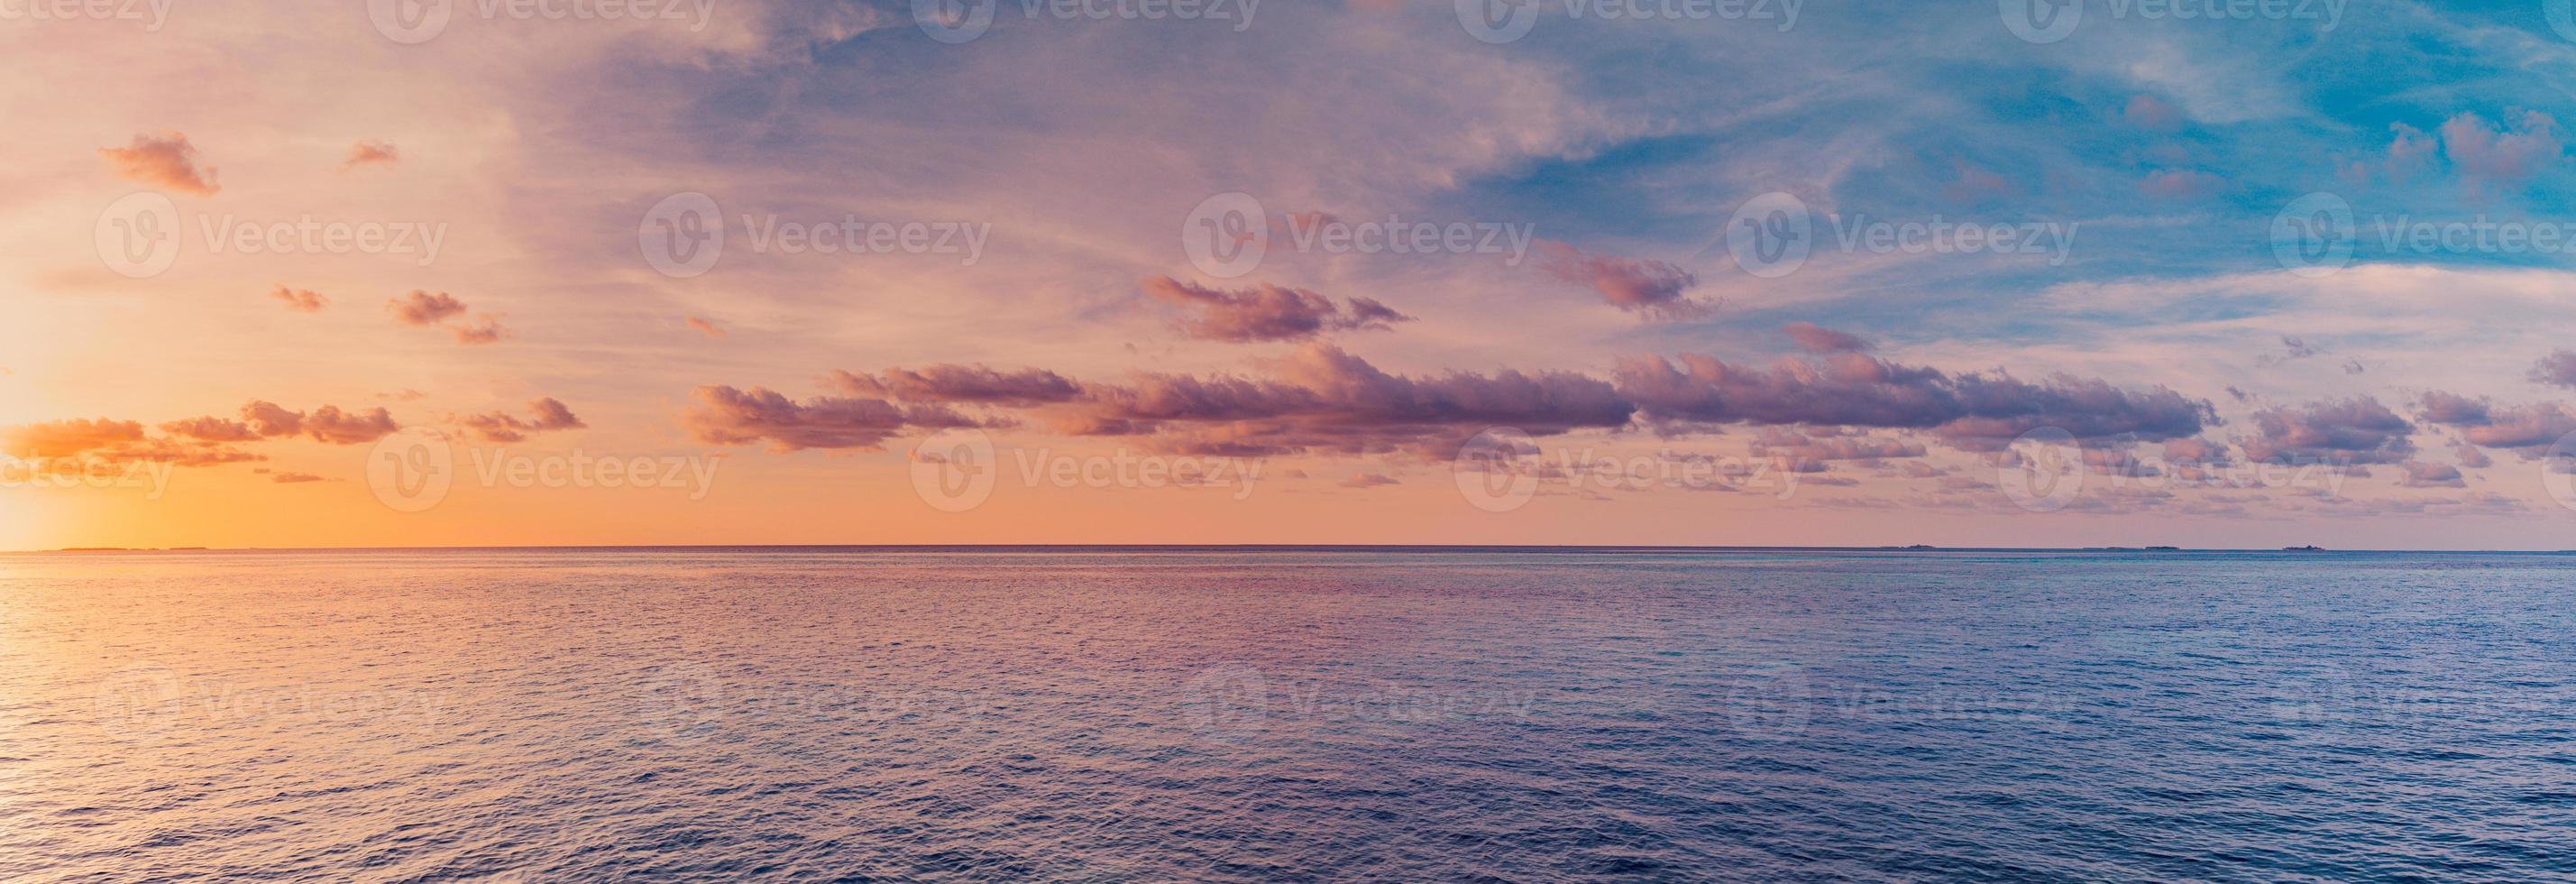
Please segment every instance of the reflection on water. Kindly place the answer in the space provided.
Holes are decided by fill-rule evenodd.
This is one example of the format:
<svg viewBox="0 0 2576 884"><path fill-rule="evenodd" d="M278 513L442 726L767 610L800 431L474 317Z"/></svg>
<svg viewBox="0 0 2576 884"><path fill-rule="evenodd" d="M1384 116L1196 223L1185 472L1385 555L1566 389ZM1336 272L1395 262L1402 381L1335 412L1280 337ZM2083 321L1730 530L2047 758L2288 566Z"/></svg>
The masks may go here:
<svg viewBox="0 0 2576 884"><path fill-rule="evenodd" d="M0 556L0 880L250 878L987 877L1067 879L2097 877L2526 879L2576 874L2570 558L2552 556L1234 551L623 550Z"/></svg>

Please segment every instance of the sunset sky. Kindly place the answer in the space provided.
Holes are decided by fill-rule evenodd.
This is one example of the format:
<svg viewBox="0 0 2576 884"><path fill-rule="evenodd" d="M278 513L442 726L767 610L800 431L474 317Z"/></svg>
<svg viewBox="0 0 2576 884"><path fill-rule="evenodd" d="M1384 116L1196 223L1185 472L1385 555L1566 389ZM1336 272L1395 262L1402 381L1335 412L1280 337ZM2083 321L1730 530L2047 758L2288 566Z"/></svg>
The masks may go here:
<svg viewBox="0 0 2576 884"><path fill-rule="evenodd" d="M2217 17L2095 2L2045 25L2005 2L1535 4L1231 1L1145 18L1135 0L1068 5L860 3L136 2L103 16L32 0L0 8L6 242L0 346L0 549L734 543L1489 543L2576 548L2576 441L2576 180L2561 120L2576 120L2576 24L2565 2L2216 4Z"/></svg>

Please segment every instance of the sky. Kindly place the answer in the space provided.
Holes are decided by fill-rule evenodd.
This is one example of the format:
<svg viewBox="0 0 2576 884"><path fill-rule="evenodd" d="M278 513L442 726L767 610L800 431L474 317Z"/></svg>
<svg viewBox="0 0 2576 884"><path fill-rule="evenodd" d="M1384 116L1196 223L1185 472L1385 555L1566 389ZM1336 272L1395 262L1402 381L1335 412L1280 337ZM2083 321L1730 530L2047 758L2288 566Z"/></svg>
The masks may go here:
<svg viewBox="0 0 2576 884"><path fill-rule="evenodd" d="M319 7L177 0L0 0L0 39L17 72L1 85L0 295L0 549L750 543L1339 543L2576 548L2576 180L2561 120L2576 120L2576 17L2565 3L2085 0L1805 3L1791 0L742 2L738 0L372 0Z"/></svg>

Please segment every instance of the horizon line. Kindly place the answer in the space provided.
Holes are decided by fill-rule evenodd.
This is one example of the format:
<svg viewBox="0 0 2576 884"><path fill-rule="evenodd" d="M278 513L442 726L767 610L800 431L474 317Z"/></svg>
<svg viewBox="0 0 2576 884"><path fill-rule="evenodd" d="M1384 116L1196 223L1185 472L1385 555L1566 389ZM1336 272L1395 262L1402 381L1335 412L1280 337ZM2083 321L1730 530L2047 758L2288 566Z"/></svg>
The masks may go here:
<svg viewBox="0 0 2576 884"><path fill-rule="evenodd" d="M2475 554L2576 554L2576 549L2453 548L2185 547L2167 545L2051 547L2006 547L1914 545L1705 545L1683 544L1375 544L1353 543L994 543L990 544L848 543L812 544L692 543L682 544L444 545L300 547L73 547L0 551L8 555L206 552L211 553L274 552L282 553L492 551L506 552L700 550L749 550L1014 551L1018 550L1331 551L1443 552L1448 551L1543 552L1584 551L1645 553L1732 552L1965 552L1988 553L2294 553Z"/></svg>

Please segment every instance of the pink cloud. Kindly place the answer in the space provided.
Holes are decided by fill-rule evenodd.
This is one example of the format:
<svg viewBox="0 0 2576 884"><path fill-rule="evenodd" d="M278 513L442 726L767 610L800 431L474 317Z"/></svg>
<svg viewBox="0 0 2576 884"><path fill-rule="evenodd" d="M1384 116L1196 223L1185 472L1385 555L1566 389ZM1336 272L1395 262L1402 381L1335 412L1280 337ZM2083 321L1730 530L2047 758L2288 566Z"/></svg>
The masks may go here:
<svg viewBox="0 0 2576 884"><path fill-rule="evenodd" d="M169 132L157 137L137 134L126 148L100 148L97 153L110 161L119 175L133 181L156 187L209 197L220 189L214 166L199 167L197 152L183 133Z"/></svg>

